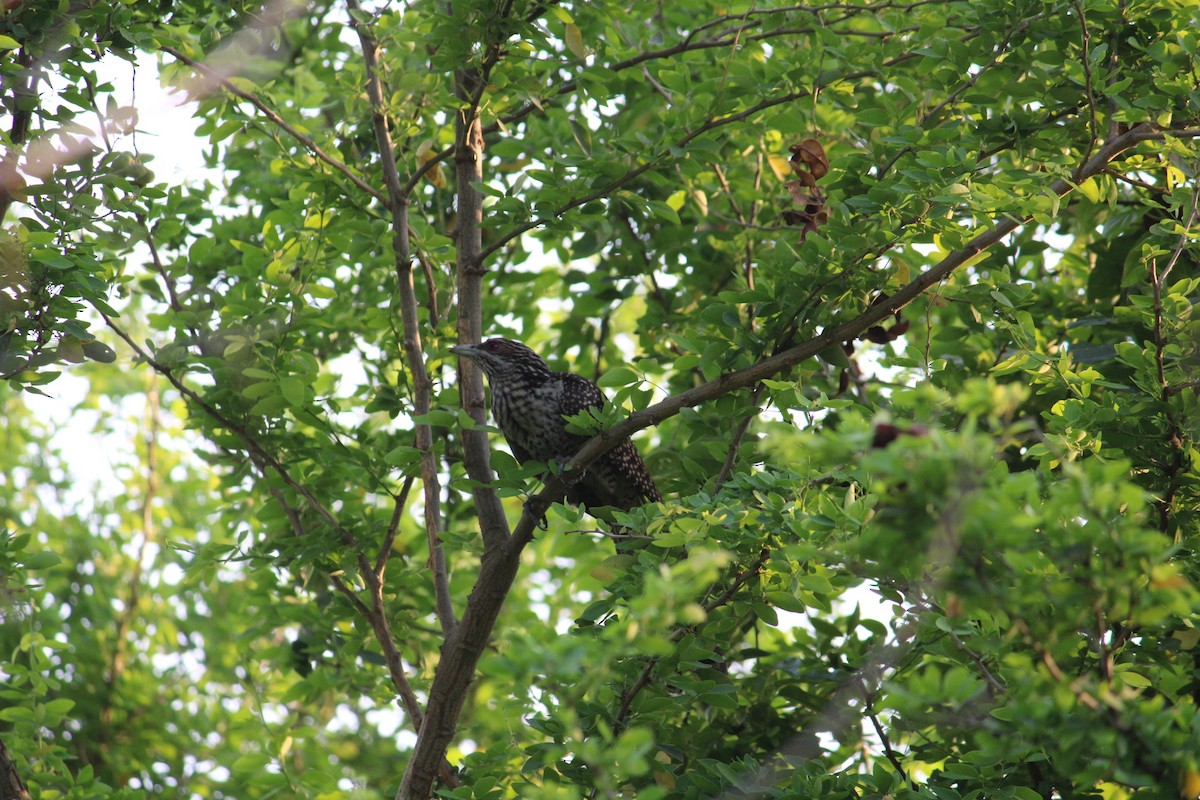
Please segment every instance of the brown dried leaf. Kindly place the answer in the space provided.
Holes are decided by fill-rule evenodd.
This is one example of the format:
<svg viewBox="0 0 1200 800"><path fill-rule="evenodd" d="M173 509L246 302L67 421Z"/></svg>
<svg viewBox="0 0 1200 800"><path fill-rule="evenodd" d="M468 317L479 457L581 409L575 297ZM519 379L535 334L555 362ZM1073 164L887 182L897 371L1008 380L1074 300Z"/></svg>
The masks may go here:
<svg viewBox="0 0 1200 800"><path fill-rule="evenodd" d="M786 224L801 227L800 242L804 241L809 233L813 232L828 221L828 215L823 194L817 186L817 181L829 172L829 163L822 146L817 140L811 138L789 148L792 155L788 162L796 178L784 183L794 202L801 209L789 209L781 212L781 218Z"/></svg>
<svg viewBox="0 0 1200 800"><path fill-rule="evenodd" d="M821 145L818 140L810 138L805 140L798 145L794 145L789 148L793 155L790 160L794 171L799 175L810 173L813 180L819 180L829 173L829 161Z"/></svg>

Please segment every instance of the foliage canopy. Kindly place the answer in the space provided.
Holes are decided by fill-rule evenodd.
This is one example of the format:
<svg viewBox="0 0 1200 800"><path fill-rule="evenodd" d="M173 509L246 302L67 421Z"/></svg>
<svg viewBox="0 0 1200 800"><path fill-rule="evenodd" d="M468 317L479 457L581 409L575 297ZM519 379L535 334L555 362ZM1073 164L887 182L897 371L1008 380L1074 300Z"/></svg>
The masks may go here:
<svg viewBox="0 0 1200 800"><path fill-rule="evenodd" d="M44 797L549 797L1167 798L1200 796L1200 334L1194 312L1200 293L1200 11L1184 0L879 0L844 3L565 3L530 0L96 3L16 0L0 18L4 150L0 173L0 373L7 382L0 481L0 795ZM572 471L632 433L668 500L615 520L644 534L642 548L619 554L591 516L560 503L567 477L516 462L487 425L484 384L448 348L489 334L521 338L558 367L597 378L614 403ZM118 104L111 64L149 59L194 101L211 176L180 185L157 179L134 108ZM71 424L100 438L111 459L101 476L43 416L66 372L89 386Z"/></svg>

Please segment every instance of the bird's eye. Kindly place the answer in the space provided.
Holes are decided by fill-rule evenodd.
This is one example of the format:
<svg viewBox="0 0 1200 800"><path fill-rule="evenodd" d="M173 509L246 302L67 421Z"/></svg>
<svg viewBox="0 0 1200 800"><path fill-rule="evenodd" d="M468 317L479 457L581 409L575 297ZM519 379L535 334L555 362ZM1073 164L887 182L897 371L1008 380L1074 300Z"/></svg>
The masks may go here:
<svg viewBox="0 0 1200 800"><path fill-rule="evenodd" d="M496 340L490 340L484 343L483 348L484 349L489 352L494 352L498 350L501 344Z"/></svg>

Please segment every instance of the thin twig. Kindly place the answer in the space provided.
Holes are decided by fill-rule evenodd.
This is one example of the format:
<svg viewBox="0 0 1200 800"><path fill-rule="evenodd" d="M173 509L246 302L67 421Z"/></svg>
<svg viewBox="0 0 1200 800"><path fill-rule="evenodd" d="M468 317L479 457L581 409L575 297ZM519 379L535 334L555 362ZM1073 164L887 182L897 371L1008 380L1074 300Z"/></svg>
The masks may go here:
<svg viewBox="0 0 1200 800"><path fill-rule="evenodd" d="M1089 121L1090 138L1081 161L1086 161L1090 156L1099 140L1098 116L1099 116L1094 88L1090 59L1091 49L1091 37L1082 3L1078 0L1070 0L1077 15L1081 33L1081 62L1084 78L1084 85L1089 111Z"/></svg>
<svg viewBox="0 0 1200 800"><path fill-rule="evenodd" d="M1007 689L991 671L978 654L966 646L959 636L951 630L949 636L959 650L965 653L976 665L988 686L994 696L1007 696Z"/></svg>
<svg viewBox="0 0 1200 800"><path fill-rule="evenodd" d="M702 607L706 615L732 601L736 594L753 576L758 574L770 556L770 549L764 548L753 563L739 571L729 585L720 595L703 603ZM614 730L622 729L631 709L633 701L649 683L653 670L659 660L657 656L648 658L635 681L622 694L619 706L612 723ZM672 630L667 638L670 643L678 643L695 626L681 625Z"/></svg>
<svg viewBox="0 0 1200 800"><path fill-rule="evenodd" d="M355 186L378 200L387 208L390 204L389 197L357 175L343 162L327 153L312 139L298 130L273 110L258 96L239 87L230 80L211 67L186 55L174 47L164 46L162 50L186 64L215 86L219 86L232 95L252 104L265 118L297 141L316 157L350 180Z"/></svg>
<svg viewBox="0 0 1200 800"><path fill-rule="evenodd" d="M910 779L898 755L893 748L887 735L876 713L868 709L872 706L871 695L866 686L860 680L859 682L862 687L864 701L868 708L863 711L871 723L880 741L886 757L893 767L906 783L915 791L917 787L915 782Z"/></svg>
<svg viewBox="0 0 1200 800"><path fill-rule="evenodd" d="M1159 527L1165 534L1170 530L1171 512L1185 463L1184 451L1185 437L1181 423L1168 401L1171 396L1170 387L1166 375L1166 351L1168 343L1164 329L1164 310L1162 300L1163 289L1170 274L1187 246L1189 234L1200 215L1200 183L1192 193L1190 208L1177 244L1164 268L1159 272L1157 259L1151 259L1149 266L1154 313L1153 332L1155 351L1155 369L1167 423L1166 438L1172 453L1170 464L1164 467L1167 486L1161 497L1156 501L1159 511Z"/></svg>
<svg viewBox="0 0 1200 800"><path fill-rule="evenodd" d="M714 491L718 490L730 477L735 466L742 442L750 425L762 410L757 408L758 403L765 388L765 384L759 383L754 388L750 401L755 410L748 414L742 419L734 433L727 450L726 458L713 483Z"/></svg>
<svg viewBox="0 0 1200 800"><path fill-rule="evenodd" d="M1007 31L994 56L941 102L922 115L917 124L922 127L926 124L939 112L948 105L952 103L965 92L974 87L980 78L989 70L996 65L1007 52L1008 48L1014 37L1020 34L1034 22L1044 17L1046 14L1037 14L1021 20Z"/></svg>
<svg viewBox="0 0 1200 800"><path fill-rule="evenodd" d="M388 557L389 557L398 531L399 525L415 476L409 474L404 480L400 494L394 498L394 507L392 516L375 562L373 571L378 580L382 581Z"/></svg>
<svg viewBox="0 0 1200 800"><path fill-rule="evenodd" d="M396 647L383 603L381 582L375 581L368 570L364 572L371 584L370 589L372 604L368 608L338 576L330 576L335 588L344 595L361 615L368 620L382 649L391 680L396 689L414 730L419 732L424 722L424 716L417 696L406 675L401 657ZM443 758L438 767L438 774L449 787L456 788L462 785L452 766Z"/></svg>
<svg viewBox="0 0 1200 800"><path fill-rule="evenodd" d="M155 359L120 326L100 308L93 305L94 309L113 332L128 345L139 358L164 377L187 399L215 421L233 433L243 444L249 453L281 478L286 485L302 497L311 508L329 524L347 546L354 546L355 542L351 533L342 527L329 509L316 498L309 489L295 480L280 460L269 452L242 426L223 413L188 386L168 367Z"/></svg>
<svg viewBox="0 0 1200 800"><path fill-rule="evenodd" d="M1128 26L1126 19L1126 0L1119 0L1117 4L1117 18L1116 23L1112 25L1109 41L1109 53L1108 76L1106 87L1110 87L1123 77L1120 59L1122 54L1120 46L1125 37ZM1117 115L1118 107L1115 97L1111 93L1106 93L1108 112L1108 122L1106 135L1110 138L1118 133L1121 122Z"/></svg>

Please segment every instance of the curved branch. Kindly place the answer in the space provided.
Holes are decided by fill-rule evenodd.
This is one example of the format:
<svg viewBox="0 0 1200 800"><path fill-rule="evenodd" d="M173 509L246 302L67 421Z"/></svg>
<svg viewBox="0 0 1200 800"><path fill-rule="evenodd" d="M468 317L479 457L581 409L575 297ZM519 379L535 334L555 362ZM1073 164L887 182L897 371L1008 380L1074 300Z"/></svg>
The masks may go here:
<svg viewBox="0 0 1200 800"><path fill-rule="evenodd" d="M488 642L498 614L516 574L523 548L528 544L550 504L561 501L567 491L567 477L577 475L601 455L639 430L659 423L681 411L785 371L832 346L856 337L896 312L987 249L995 245L1031 218L1005 217L888 298L873 305L848 322L830 327L811 339L736 372L729 373L632 414L622 422L592 438L559 473L547 476L543 489L528 501L506 547L485 550L478 580L459 624L443 646L441 661L431 686L426 718L396 800L424 800L429 797L437 769L456 730L476 665ZM1143 123L1111 139L1073 173L1074 180L1056 179L1046 191L1060 197L1069 194L1080 181L1103 170L1110 161L1140 142L1172 136L1198 136L1200 131L1161 131Z"/></svg>

